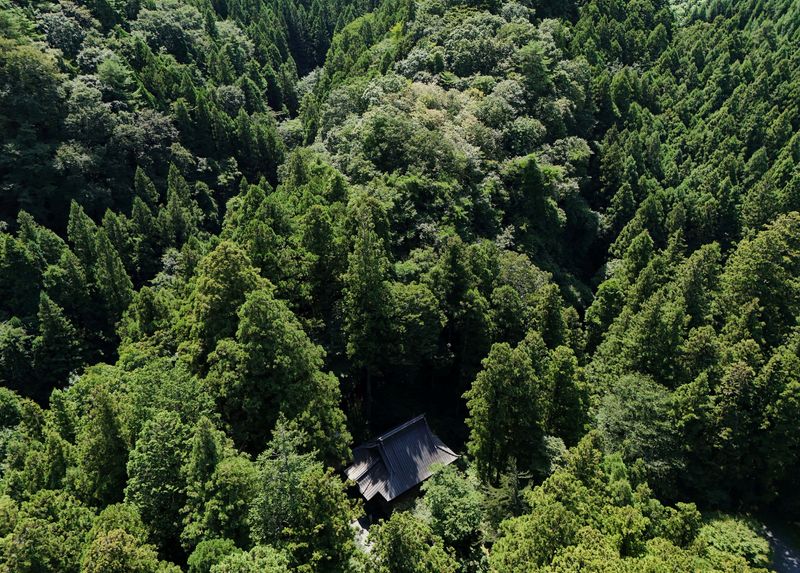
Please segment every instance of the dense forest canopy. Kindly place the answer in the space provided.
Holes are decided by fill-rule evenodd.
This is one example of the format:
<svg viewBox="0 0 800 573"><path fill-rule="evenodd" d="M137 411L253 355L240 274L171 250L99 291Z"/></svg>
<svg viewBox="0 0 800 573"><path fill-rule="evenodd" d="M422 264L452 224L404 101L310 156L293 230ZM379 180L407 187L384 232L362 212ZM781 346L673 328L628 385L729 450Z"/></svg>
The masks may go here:
<svg viewBox="0 0 800 573"><path fill-rule="evenodd" d="M800 508L800 3L793 0L79 0L0 0L0 572L128 573L373 572L387 573L754 572L770 570L770 547L753 515L772 515L791 523ZM424 411L436 432L463 456L427 480L417 501L371 527L366 550L350 525L365 509L340 472L355 444Z"/></svg>

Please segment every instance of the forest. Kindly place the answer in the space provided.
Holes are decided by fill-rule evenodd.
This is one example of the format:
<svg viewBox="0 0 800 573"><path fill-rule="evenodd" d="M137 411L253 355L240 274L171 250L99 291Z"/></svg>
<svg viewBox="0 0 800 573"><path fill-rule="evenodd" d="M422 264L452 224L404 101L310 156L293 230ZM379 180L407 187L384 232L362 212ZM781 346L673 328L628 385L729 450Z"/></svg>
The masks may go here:
<svg viewBox="0 0 800 573"><path fill-rule="evenodd" d="M782 0L0 0L0 573L766 573L776 567L762 521L767 515L800 532L800 2ZM425 480L418 497L371 526L365 543L351 525L366 509L343 474L354 446L423 412L433 429L460 457Z"/></svg>

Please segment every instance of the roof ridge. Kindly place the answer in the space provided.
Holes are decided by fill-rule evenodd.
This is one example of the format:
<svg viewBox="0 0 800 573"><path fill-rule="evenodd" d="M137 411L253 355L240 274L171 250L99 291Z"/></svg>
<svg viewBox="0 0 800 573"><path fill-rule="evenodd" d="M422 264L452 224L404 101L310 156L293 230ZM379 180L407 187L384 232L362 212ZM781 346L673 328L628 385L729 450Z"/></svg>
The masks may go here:
<svg viewBox="0 0 800 573"><path fill-rule="evenodd" d="M439 443L434 445L435 448L457 457L461 457L459 455L455 453L452 449L447 446L440 441Z"/></svg>
<svg viewBox="0 0 800 573"><path fill-rule="evenodd" d="M378 448L377 446L379 456L390 475L395 472L391 461L385 450L383 443L380 441L378 441Z"/></svg>
<svg viewBox="0 0 800 573"><path fill-rule="evenodd" d="M417 416L396 427L391 429L377 437L374 441L382 442L386 439L415 424L421 420L425 420L426 422L426 428L427 426L427 421L425 419L426 414L422 414Z"/></svg>

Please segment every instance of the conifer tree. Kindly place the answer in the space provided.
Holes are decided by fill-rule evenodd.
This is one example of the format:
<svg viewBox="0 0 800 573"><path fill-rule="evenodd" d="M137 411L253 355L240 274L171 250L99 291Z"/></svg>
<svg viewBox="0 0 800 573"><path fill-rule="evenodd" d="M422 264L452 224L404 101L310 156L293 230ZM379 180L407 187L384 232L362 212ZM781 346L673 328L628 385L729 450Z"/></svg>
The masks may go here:
<svg viewBox="0 0 800 573"><path fill-rule="evenodd" d="M159 562L157 552L153 546L139 543L135 537L121 529L115 529L97 536L88 546L81 562L81 571L87 573L105 573L109 571L114 571L128 573L156 573L166 570L165 564Z"/></svg>
<svg viewBox="0 0 800 573"><path fill-rule="evenodd" d="M550 357L544 383L546 390L549 394L549 408L546 414L545 428L549 434L561 437L568 446L574 446L583 435L587 421L586 416L589 398L585 388L585 383L582 370L574 353L571 349L565 346L560 346L553 350Z"/></svg>
<svg viewBox="0 0 800 573"><path fill-rule="evenodd" d="M276 424L272 439L257 461L259 470L257 495L250 511L253 539L259 544L267 544L286 548L292 556L293 566L302 571L346 572L355 547L349 523L354 513L353 503L347 499L343 482L330 470L325 470L320 462L315 461L313 453L302 453L301 446L306 440L293 425L281 417Z"/></svg>
<svg viewBox="0 0 800 573"><path fill-rule="evenodd" d="M76 488L87 503L100 507L121 501L126 478L126 468L128 449L122 434L118 405L108 389L101 383L90 390L87 414L78 432L76 440L79 470L76 474Z"/></svg>
<svg viewBox="0 0 800 573"><path fill-rule="evenodd" d="M100 229L97 233L96 248L96 258L92 267L95 290L98 294L108 322L108 328L111 330L131 301L133 290L133 286L119 255L109 239L104 229Z"/></svg>
<svg viewBox="0 0 800 573"><path fill-rule="evenodd" d="M42 400L46 399L50 389L59 386L65 386L68 382L69 374L81 364L82 352L80 340L75 329L60 307L45 294L41 292L38 316L38 335L33 339L32 350L35 371L37 371L38 387L34 394L37 399Z"/></svg>
<svg viewBox="0 0 800 573"><path fill-rule="evenodd" d="M0 323L0 383L6 388L12 389L27 396L29 391L26 387L34 377L31 350L32 336L27 332L18 319L11 320Z"/></svg>
<svg viewBox="0 0 800 573"><path fill-rule="evenodd" d="M194 287L187 303L188 307L180 326L185 350L198 365L202 365L207 355L215 349L218 342L225 338L233 338L238 325L237 311L244 302L248 293L260 286L263 282L247 256L236 244L223 240L215 249L200 261L194 281Z"/></svg>
<svg viewBox="0 0 800 573"><path fill-rule="evenodd" d="M24 319L32 318L36 314L39 301L39 286L41 282L41 268L33 253L25 246L23 242L8 234L0 234L0 296L0 308L5 316L15 315Z"/></svg>
<svg viewBox="0 0 800 573"><path fill-rule="evenodd" d="M138 197L134 197L131 216L131 228L134 235L134 243L132 256L134 265L134 273L135 281L138 285L145 279L154 276L158 268L159 258L159 244L156 220L151 210L145 202Z"/></svg>
<svg viewBox="0 0 800 573"><path fill-rule="evenodd" d="M522 348L512 349L507 343L496 343L492 348L470 390L464 394L469 412L466 423L470 430L468 448L475 461L482 478L496 485L500 475L507 469L512 457L523 467L529 468L542 436L541 405L537 399L537 381L530 358Z"/></svg>
<svg viewBox="0 0 800 573"><path fill-rule="evenodd" d="M186 501L186 484L182 469L188 432L176 412L161 411L146 423L129 457L127 465L128 481L125 490L125 501L137 507L144 523L148 526L153 538L167 554L174 555L179 552L179 537L181 530L180 512Z"/></svg>
<svg viewBox="0 0 800 573"><path fill-rule="evenodd" d="M368 209L363 209L358 217L356 233L352 250L348 258L348 268L343 278L344 314L344 328L347 338L347 354L364 373L366 395L364 399L367 419L371 418L373 377L379 369L383 359L385 331L389 308L388 271L388 260L382 238L376 232L374 223Z"/></svg>
<svg viewBox="0 0 800 573"><path fill-rule="evenodd" d="M249 460L237 455L231 446L226 443L227 437L215 427L207 417L202 417L198 422L191 440L191 449L183 469L187 484L186 505L183 509L185 527L181 535L183 546L191 549L201 541L219 538L232 539L239 543L246 543L248 534L247 519L247 507L254 492L255 469Z"/></svg>
<svg viewBox="0 0 800 573"><path fill-rule="evenodd" d="M395 512L389 520L373 527L370 531L370 540L375 544L370 556L370 561L376 572L383 573L455 573L458 569L458 564L451 554L446 550L441 539L433 533L428 525L417 518L410 512Z"/></svg>
<svg viewBox="0 0 800 573"><path fill-rule="evenodd" d="M339 408L340 394L336 377L321 371L324 352L305 335L297 319L282 301L276 300L268 289L257 289L248 294L238 313L239 321L235 342L223 341L209 359L211 366L208 380L216 395L225 419L231 426L232 433L238 444L251 452L260 446L281 412L297 419L316 447L332 460L340 459L344 453L348 436L344 423L344 416Z"/></svg>
<svg viewBox="0 0 800 573"><path fill-rule="evenodd" d="M70 249L64 249L57 263L48 267L44 277L44 283L49 296L60 306L71 319L76 326L84 326L88 324L90 292L88 279L86 273L77 256Z"/></svg>
<svg viewBox="0 0 800 573"><path fill-rule="evenodd" d="M67 235L69 241L72 246L72 250L80 261L87 273L92 269L97 255L97 246L95 237L97 230L95 223L88 217L82 207L73 200L70 207Z"/></svg>
<svg viewBox="0 0 800 573"><path fill-rule="evenodd" d="M134 188L135 196L138 198L151 208L153 208L157 206L159 202L159 196L154 184L141 167L137 166L134 176Z"/></svg>

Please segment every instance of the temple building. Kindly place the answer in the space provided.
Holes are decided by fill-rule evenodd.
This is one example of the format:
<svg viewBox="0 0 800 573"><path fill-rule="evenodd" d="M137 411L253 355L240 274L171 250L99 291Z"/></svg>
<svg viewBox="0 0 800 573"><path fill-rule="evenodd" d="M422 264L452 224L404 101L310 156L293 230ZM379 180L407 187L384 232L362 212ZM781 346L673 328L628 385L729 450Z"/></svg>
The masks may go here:
<svg viewBox="0 0 800 573"><path fill-rule="evenodd" d="M430 476L437 465L448 465L459 457L439 439L430 429L424 415L420 415L353 449L353 463L345 469L346 476L357 484L358 489L367 502L367 512L388 514L394 505L403 499L407 499L416 495L422 482Z"/></svg>

